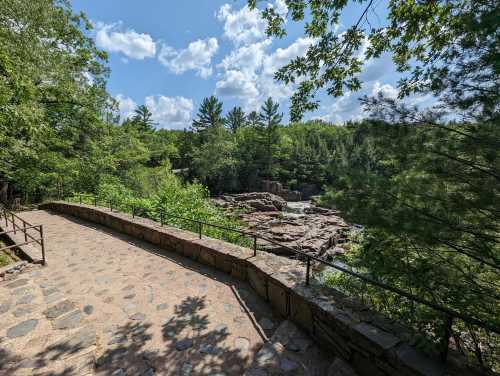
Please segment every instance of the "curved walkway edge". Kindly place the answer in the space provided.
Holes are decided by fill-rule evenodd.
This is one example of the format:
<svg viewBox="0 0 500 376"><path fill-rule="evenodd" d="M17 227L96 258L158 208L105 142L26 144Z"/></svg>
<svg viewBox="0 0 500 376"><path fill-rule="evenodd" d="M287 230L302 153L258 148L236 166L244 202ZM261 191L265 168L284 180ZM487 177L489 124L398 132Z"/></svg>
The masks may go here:
<svg viewBox="0 0 500 376"><path fill-rule="evenodd" d="M42 208L66 214L105 226L116 231L148 242L170 252L189 258L244 281L282 317L292 321L312 337L325 350L340 357L352 365L360 375L441 375L445 373L454 374L468 374L465 369L453 370L453 364L444 364L426 356L408 343L412 337L411 332L400 325L354 302L334 290L317 286L305 286L305 269L301 262L262 252L254 258L252 250L209 238L198 239L198 235L171 227L162 227L156 222L122 213L113 212L105 208L61 202L50 202Z"/></svg>

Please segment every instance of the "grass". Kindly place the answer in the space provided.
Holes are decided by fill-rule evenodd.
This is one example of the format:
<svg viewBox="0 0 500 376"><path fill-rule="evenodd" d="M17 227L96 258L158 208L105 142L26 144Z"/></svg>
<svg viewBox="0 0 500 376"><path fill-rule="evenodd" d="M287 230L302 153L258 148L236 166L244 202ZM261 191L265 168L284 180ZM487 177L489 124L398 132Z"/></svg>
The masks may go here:
<svg viewBox="0 0 500 376"><path fill-rule="evenodd" d="M9 253L4 251L0 251L0 267L3 267L8 265L15 261L14 260L10 255ZM0 240L0 249L5 246L5 243Z"/></svg>
<svg viewBox="0 0 500 376"><path fill-rule="evenodd" d="M13 262L12 258L7 254L3 252L0 252L0 267L3 267L8 265Z"/></svg>

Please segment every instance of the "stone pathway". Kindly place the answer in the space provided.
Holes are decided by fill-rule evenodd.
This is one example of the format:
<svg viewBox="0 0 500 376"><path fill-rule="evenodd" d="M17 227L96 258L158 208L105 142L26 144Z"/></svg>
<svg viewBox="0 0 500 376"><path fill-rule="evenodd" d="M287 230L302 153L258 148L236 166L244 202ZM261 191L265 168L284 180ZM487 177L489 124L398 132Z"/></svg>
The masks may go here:
<svg viewBox="0 0 500 376"><path fill-rule="evenodd" d="M293 355L281 360L270 369L267 364L259 365L256 355L265 351L266 337L274 338L283 325L266 304L247 285L224 274L171 253L165 252L151 245L83 221L42 211L22 212L22 217L32 223L44 223L47 248L47 267L33 266L12 279L0 283L0 375L180 375L184 376L207 375L217 376L242 375L248 370L257 375L326 375L327 360L303 335L296 346L288 346ZM308 341L306 350L299 346ZM297 333L288 328L286 332Z"/></svg>

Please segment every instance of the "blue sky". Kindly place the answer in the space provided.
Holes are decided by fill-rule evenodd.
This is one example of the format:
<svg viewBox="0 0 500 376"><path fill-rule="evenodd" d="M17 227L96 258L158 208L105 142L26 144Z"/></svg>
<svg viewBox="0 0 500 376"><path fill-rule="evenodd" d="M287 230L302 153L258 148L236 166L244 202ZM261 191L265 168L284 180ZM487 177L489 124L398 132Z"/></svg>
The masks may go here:
<svg viewBox="0 0 500 376"><path fill-rule="evenodd" d="M259 14L248 9L244 0L194 0L172 1L144 0L106 0L102 1L72 0L74 11L84 11L95 26L93 35L99 48L108 51L111 74L108 83L108 91L119 101L122 118L128 116L136 106L145 103L150 108L159 127L174 129L189 127L203 98L215 94L223 101L225 112L237 104L247 111L258 109L265 98L271 96L280 103L282 111L287 115L290 96L294 89L273 80L273 73L293 58L304 53L312 41L304 37L302 26L289 21L287 25L288 35L283 39L270 39L265 34L265 25ZM388 55L379 60L366 62L361 78L365 81L362 91L355 93L348 93L340 98L321 97L321 108L314 113L308 114L306 118L317 117L337 123L363 116L358 100L359 96L383 91L388 97L397 95L396 83L399 77ZM342 32L344 25L351 25L360 15L360 5L349 4L336 32ZM385 23L385 1L381 1L369 20L376 26ZM282 14L286 14L286 6L283 0L261 1L262 6L269 4Z"/></svg>

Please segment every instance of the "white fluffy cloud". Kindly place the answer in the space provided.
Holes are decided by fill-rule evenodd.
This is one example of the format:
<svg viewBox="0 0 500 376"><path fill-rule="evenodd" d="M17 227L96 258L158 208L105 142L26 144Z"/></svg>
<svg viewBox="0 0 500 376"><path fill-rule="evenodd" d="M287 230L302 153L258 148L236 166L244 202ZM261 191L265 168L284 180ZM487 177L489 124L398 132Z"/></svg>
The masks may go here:
<svg viewBox="0 0 500 376"><path fill-rule="evenodd" d="M159 61L171 71L176 74L181 74L189 70L194 70L200 77L205 78L209 77L212 73L211 61L218 49L218 42L216 38L210 38L203 40L198 40L190 43L187 48L180 50L176 50L170 46L164 45L162 47L158 57Z"/></svg>
<svg viewBox="0 0 500 376"><path fill-rule="evenodd" d="M142 60L146 58L154 57L156 53L156 44L150 35L145 33L138 33L130 28L124 32L120 31L121 23L107 24L98 23L96 26L96 42L97 46L109 52L120 52L130 58Z"/></svg>
<svg viewBox="0 0 500 376"><path fill-rule="evenodd" d="M175 97L170 97L159 95L157 96L147 96L144 101L144 103L149 109L153 115L153 119L159 128L178 129L188 128L191 124L193 108L193 100L181 96ZM115 98L118 102L119 110L122 121L134 115L134 110L137 106L137 103L132 99L121 94L118 94Z"/></svg>
<svg viewBox="0 0 500 376"><path fill-rule="evenodd" d="M145 105L149 108L153 115L153 120L158 123L159 128L178 129L188 128L191 124L193 108L193 100L181 96L173 97L168 97L159 95L161 96L149 96L145 98Z"/></svg>
<svg viewBox="0 0 500 376"><path fill-rule="evenodd" d="M224 73L223 78L216 83L216 93L221 96L227 97L238 98L244 102L248 102L259 96L259 91L257 87L256 77L252 74L245 74L244 72L237 70L229 70Z"/></svg>
<svg viewBox="0 0 500 376"><path fill-rule="evenodd" d="M279 48L273 52L267 52L272 40L267 39L238 47L225 57L218 66L221 70L221 77L216 86L216 94L223 96L237 98L242 102L242 106L248 111L258 109L264 100L270 96L277 101L288 99L292 93L292 87L284 85L274 80L274 73L295 57L304 55L308 47L315 41L309 38L299 38L286 48Z"/></svg>
<svg viewBox="0 0 500 376"><path fill-rule="evenodd" d="M278 48L275 52L268 56L264 60L264 70L266 74L274 75L277 70L285 65L289 62L294 58L300 56L304 56L308 49L315 41L314 39L306 37L302 38L299 38L289 46L285 48Z"/></svg>
<svg viewBox="0 0 500 376"><path fill-rule="evenodd" d="M390 84L384 82L384 84L377 80L367 83L365 83L360 91L356 92L347 92L341 97L332 99L332 103L322 108L325 115L318 117L324 120L336 123L342 123L351 120L360 120L367 117L369 115L363 109L360 104L360 98L365 95L370 96L375 96L381 93L387 98L393 99L397 98L398 93L398 89Z"/></svg>
<svg viewBox="0 0 500 376"><path fill-rule="evenodd" d="M288 7L285 1L286 0L276 0L274 4L270 6L272 6L276 12L276 13L282 17L286 17L288 13Z"/></svg>
<svg viewBox="0 0 500 376"><path fill-rule="evenodd" d="M392 99L396 99L399 93L398 89L393 86L389 84L381 84L380 82L376 81L373 86L371 92L371 96L376 96L380 93L386 98Z"/></svg>
<svg viewBox="0 0 500 376"><path fill-rule="evenodd" d="M230 40L237 45L248 44L266 38L266 22L261 16L260 9L250 9L247 4L240 9L234 9L229 3L222 5L216 15L219 21L224 22L224 35ZM267 7L273 8L279 16L286 17L288 10L285 0L276 0L272 3L267 3Z"/></svg>
<svg viewBox="0 0 500 376"><path fill-rule="evenodd" d="M121 119L124 120L131 116L133 114L134 110L137 106L137 105L133 99L125 96L121 94L118 94L115 98L118 103L119 111Z"/></svg>
<svg viewBox="0 0 500 376"><path fill-rule="evenodd" d="M262 18L259 10L255 9L251 10L247 5L238 10L233 10L232 5L225 3L227 4L222 5L217 14L218 20L224 23L224 35L236 44L247 44L256 41L265 37L266 22Z"/></svg>
<svg viewBox="0 0 500 376"><path fill-rule="evenodd" d="M266 21L262 19L259 8L252 10L246 5L239 9L235 9L229 4L224 4L217 13L218 20L223 23L224 36L234 44L234 48L217 66L220 70L218 82L216 84L216 95L235 98L240 100L243 107L248 111L258 109L264 100L270 96L277 101L282 101L289 98L292 93L292 87L274 81L274 75L276 71L297 56L303 56L307 49L314 41L309 38L299 38L285 48L279 48L274 51L270 51L273 40L266 35ZM288 8L284 0L275 0L267 3L266 7L272 7L279 15L286 17L288 13Z"/></svg>
<svg viewBox="0 0 500 376"><path fill-rule="evenodd" d="M271 44L271 39L266 39L262 41L242 46L231 51L222 61L218 66L220 68L224 70L232 70L236 69L249 74L253 74L261 67L266 56L266 50Z"/></svg>

